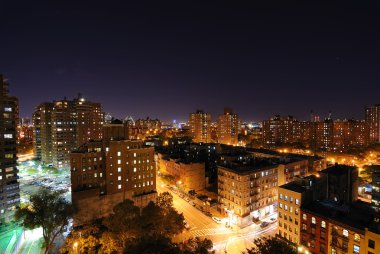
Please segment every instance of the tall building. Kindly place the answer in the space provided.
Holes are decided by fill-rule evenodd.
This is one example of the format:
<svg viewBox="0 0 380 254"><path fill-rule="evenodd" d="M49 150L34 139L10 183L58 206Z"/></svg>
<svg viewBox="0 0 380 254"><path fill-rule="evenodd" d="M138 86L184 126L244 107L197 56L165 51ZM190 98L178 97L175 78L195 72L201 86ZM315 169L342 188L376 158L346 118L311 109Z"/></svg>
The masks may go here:
<svg viewBox="0 0 380 254"><path fill-rule="evenodd" d="M17 156L16 141L17 137L16 132L16 128L18 120L18 101L17 97L10 96L8 89L8 80L2 75L0 75L0 106L3 113L0 116L0 127L1 131L0 135L0 224L8 221L13 214L13 212L20 201L20 197L19 184L17 178Z"/></svg>
<svg viewBox="0 0 380 254"><path fill-rule="evenodd" d="M66 99L51 102L41 103L36 109L33 115L33 121L35 128L34 134L35 138L35 149L37 157L45 164L51 164L57 167L65 167L69 165L69 159L70 151L90 140L98 140L102 139L102 129L104 118L104 114L100 103L95 103L87 100L79 94L78 97L71 101Z"/></svg>
<svg viewBox="0 0 380 254"><path fill-rule="evenodd" d="M154 148L145 146L142 140L108 140L106 141L90 141L80 147L76 150L71 152L71 170L72 198L73 202L78 208L78 212L75 218L75 224L80 224L90 220L104 217L111 213L114 206L126 199L133 200L137 206L144 206L156 199L156 166L154 160Z"/></svg>
<svg viewBox="0 0 380 254"><path fill-rule="evenodd" d="M376 104L378 105L368 106L365 111L365 118L367 125L368 123L369 130L369 134L370 142L380 142L380 104Z"/></svg>
<svg viewBox="0 0 380 254"><path fill-rule="evenodd" d="M294 117L290 116L283 118L277 115L270 119L263 122L263 142L265 146L271 146L287 144L291 144L299 141L300 137L300 122L296 119Z"/></svg>
<svg viewBox="0 0 380 254"><path fill-rule="evenodd" d="M238 143L238 137L240 126L240 120L238 116L238 115L233 113L232 109L228 108L224 108L224 114L218 116L217 130L217 134L218 142L223 144L232 145L237 145Z"/></svg>
<svg viewBox="0 0 380 254"><path fill-rule="evenodd" d="M199 142L207 143L211 142L211 115L201 110L197 110L196 113L190 113L189 121L190 129L191 134L193 138L193 141L198 143Z"/></svg>

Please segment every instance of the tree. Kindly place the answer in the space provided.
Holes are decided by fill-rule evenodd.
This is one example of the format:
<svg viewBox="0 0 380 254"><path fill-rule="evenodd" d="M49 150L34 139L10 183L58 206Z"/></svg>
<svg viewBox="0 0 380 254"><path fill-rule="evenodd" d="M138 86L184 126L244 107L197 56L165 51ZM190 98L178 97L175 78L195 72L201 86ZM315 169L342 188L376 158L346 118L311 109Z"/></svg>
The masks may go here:
<svg viewBox="0 0 380 254"><path fill-rule="evenodd" d="M164 192L158 195L156 203L157 205L158 206L166 210L167 212L169 209L173 209L173 196L168 192Z"/></svg>
<svg viewBox="0 0 380 254"><path fill-rule="evenodd" d="M152 202L150 202L147 206L142 209L141 217L140 219L141 223L141 227L140 231L142 235L148 234L149 235L161 235L167 237L171 237L183 231L184 229L184 219L183 215L178 213L175 209L171 207L163 208Z"/></svg>
<svg viewBox="0 0 380 254"><path fill-rule="evenodd" d="M191 238L187 240L183 243L180 246L184 254L212 254L216 252L211 249L213 249L213 245L212 241L206 238L207 239L202 239L198 237L194 238Z"/></svg>
<svg viewBox="0 0 380 254"><path fill-rule="evenodd" d="M259 238L254 240L254 242L256 246L251 249L247 249L247 254L271 254L275 253L288 254L297 254L297 249L288 243L278 238L272 237L262 237L264 238Z"/></svg>
<svg viewBox="0 0 380 254"><path fill-rule="evenodd" d="M74 213L74 207L67 201L65 199L60 192L52 191L45 189L40 189L38 192L30 197L30 204L19 207L16 211L15 216L16 220L20 221L25 228L32 229L42 227L43 233L43 246L46 254L54 247L54 242L58 236L62 234L67 228L70 219Z"/></svg>
<svg viewBox="0 0 380 254"><path fill-rule="evenodd" d="M108 228L109 232L113 233L112 235L116 237L116 239L120 246L121 250L124 249L124 245L128 238L134 237L140 233L139 221L140 215L140 208L134 205L133 201L127 199L121 203L118 204L114 207L113 212L110 216L104 219L103 224Z"/></svg>
<svg viewBox="0 0 380 254"><path fill-rule="evenodd" d="M171 239L161 235L156 236L147 236L141 237L137 239L133 239L129 240L123 252L125 254L183 254L180 250L176 245L172 243Z"/></svg>
<svg viewBox="0 0 380 254"><path fill-rule="evenodd" d="M99 240L101 232L97 224L89 224L81 227L75 228L73 229L66 239L64 246L60 249L61 253L70 253L68 254L75 253L89 253L96 253L98 247L99 249L100 242Z"/></svg>

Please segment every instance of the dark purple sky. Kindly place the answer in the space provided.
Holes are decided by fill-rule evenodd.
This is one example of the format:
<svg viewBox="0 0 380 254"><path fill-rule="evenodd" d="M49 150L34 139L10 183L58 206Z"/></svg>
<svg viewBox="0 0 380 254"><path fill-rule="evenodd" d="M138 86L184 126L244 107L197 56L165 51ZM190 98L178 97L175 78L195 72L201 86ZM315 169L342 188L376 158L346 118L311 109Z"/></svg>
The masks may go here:
<svg viewBox="0 0 380 254"><path fill-rule="evenodd" d="M214 117L223 111L224 106L232 107L244 120L260 120L275 114L291 114L306 120L311 109L325 117L330 109L335 117L347 117L363 118L365 104L380 103L380 10L378 1L356 1L356 5L350 5L346 2L322 4L317 1L300 1L296 4L270 2L265 6L239 4L232 0L227 4L205 1L154 1L148 2L134 1L51 1L44 3L40 1L2 1L0 7L0 73L4 73L11 82L11 94L19 96L21 116L29 116L39 102L68 97L72 99L79 91L91 100L102 102L105 110L118 117L129 115L137 117L158 117L165 120L178 119L187 119L188 113L200 108L212 113Z"/></svg>

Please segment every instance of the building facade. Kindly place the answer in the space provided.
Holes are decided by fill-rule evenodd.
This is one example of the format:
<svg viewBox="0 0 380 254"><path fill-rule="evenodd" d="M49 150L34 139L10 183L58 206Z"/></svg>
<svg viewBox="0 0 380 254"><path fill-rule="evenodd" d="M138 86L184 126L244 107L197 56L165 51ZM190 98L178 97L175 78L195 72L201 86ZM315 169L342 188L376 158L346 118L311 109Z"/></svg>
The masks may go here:
<svg viewBox="0 0 380 254"><path fill-rule="evenodd" d="M238 136L240 128L240 120L238 116L238 115L233 113L232 109L228 108L224 108L224 114L218 116L217 131L217 135L218 143L220 143L230 145L237 145L239 140L238 141Z"/></svg>
<svg viewBox="0 0 380 254"><path fill-rule="evenodd" d="M220 211L230 217L233 225L244 226L251 224L254 219L261 218L275 211L275 205L277 201L277 183L278 179L277 172L277 165L266 165L254 163L250 165L238 163L228 162L218 166L218 198Z"/></svg>
<svg viewBox="0 0 380 254"><path fill-rule="evenodd" d="M104 118L104 114L100 103L95 103L87 100L79 94L78 97L71 101L66 99L50 102L40 104L36 109L33 115L33 121L35 128L34 132L35 142L34 146L37 157L44 163L52 165L59 168L71 165L69 159L71 150L76 148L90 140L98 140L102 139L102 129Z"/></svg>
<svg viewBox="0 0 380 254"><path fill-rule="evenodd" d="M370 142L380 142L380 104L375 105L366 107L365 112L365 119L369 129L369 136Z"/></svg>
<svg viewBox="0 0 380 254"><path fill-rule="evenodd" d="M72 198L74 203L79 209L76 219L77 224L94 219L103 217L109 214L114 206L126 199L133 200L137 206L145 206L151 201L155 201L156 195L156 168L154 160L154 148L145 146L142 141L122 140L113 140L111 141L94 141L86 143L78 149L72 152L70 157L71 165Z"/></svg>
<svg viewBox="0 0 380 254"><path fill-rule="evenodd" d="M177 184L185 191L193 190L198 191L204 190L206 186L205 167L205 162L197 162L187 161L180 159L175 159L163 154L158 153L156 156L157 169L159 170L161 174L166 174L172 176Z"/></svg>
<svg viewBox="0 0 380 254"><path fill-rule="evenodd" d="M211 141L211 115L201 110L197 110L196 113L190 113L189 120L189 124L191 136L193 137L193 142L199 143L201 142L206 143L210 143Z"/></svg>
<svg viewBox="0 0 380 254"><path fill-rule="evenodd" d="M0 116L0 123L1 127L0 136L0 224L7 222L12 218L14 210L20 204L20 193L17 172L17 150L16 146L18 114L18 98L9 95L8 84L9 86L7 79L2 75L0 75L0 106L2 113Z"/></svg>

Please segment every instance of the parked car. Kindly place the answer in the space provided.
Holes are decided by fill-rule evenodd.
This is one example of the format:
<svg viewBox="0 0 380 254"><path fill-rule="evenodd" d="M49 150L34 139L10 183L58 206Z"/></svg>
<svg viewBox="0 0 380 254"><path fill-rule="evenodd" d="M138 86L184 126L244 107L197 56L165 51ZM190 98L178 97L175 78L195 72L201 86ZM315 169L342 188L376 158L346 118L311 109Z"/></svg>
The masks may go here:
<svg viewBox="0 0 380 254"><path fill-rule="evenodd" d="M261 223L260 227L263 228L267 227L270 223L269 222L265 222L265 221Z"/></svg>
<svg viewBox="0 0 380 254"><path fill-rule="evenodd" d="M223 222L222 221L220 218L216 217L213 216L212 219L213 220L217 223L219 224Z"/></svg>
<svg viewBox="0 0 380 254"><path fill-rule="evenodd" d="M277 220L276 218L270 218L270 223L274 223L278 221Z"/></svg>
<svg viewBox="0 0 380 254"><path fill-rule="evenodd" d="M191 201L190 200L189 204L195 207L195 203Z"/></svg>
<svg viewBox="0 0 380 254"><path fill-rule="evenodd" d="M185 229L190 229L190 226L186 220L184 220L184 225Z"/></svg>

